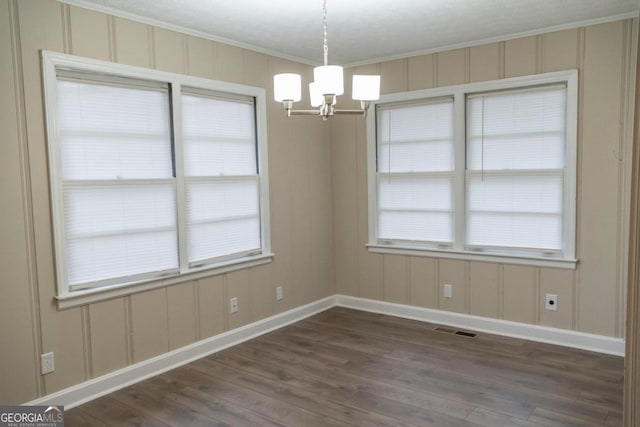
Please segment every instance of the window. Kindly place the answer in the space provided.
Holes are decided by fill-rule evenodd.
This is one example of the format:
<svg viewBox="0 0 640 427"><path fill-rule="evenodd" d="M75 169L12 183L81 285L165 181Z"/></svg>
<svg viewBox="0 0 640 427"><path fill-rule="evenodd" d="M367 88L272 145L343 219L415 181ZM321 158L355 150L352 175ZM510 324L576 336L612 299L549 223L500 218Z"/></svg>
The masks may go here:
<svg viewBox="0 0 640 427"><path fill-rule="evenodd" d="M576 151L577 72L571 71L383 96L376 106L376 114L369 118L370 172L370 244L370 251L555 266L574 268Z"/></svg>
<svg viewBox="0 0 640 427"><path fill-rule="evenodd" d="M467 115L466 132L467 142L466 173L467 207L466 214L467 246L477 248L516 248L558 253L563 249L562 221L563 217L563 178L565 165L566 125L566 86L546 86L505 93L489 93L467 97Z"/></svg>
<svg viewBox="0 0 640 427"><path fill-rule="evenodd" d="M410 242L415 241L448 244L453 243L453 201L454 159L453 98L427 102L382 106L377 109L378 119L377 147L378 229L378 239Z"/></svg>
<svg viewBox="0 0 640 427"><path fill-rule="evenodd" d="M215 260L260 253L261 244L260 239L259 177L256 160L254 107L252 98L229 99L216 96L183 91L182 101L185 190L187 221L188 261L190 266L203 265Z"/></svg>
<svg viewBox="0 0 640 427"><path fill-rule="evenodd" d="M268 204L264 125L264 90L80 58L56 53L43 52L51 183L59 299L126 288L167 284L218 271L247 267L269 261Z"/></svg>

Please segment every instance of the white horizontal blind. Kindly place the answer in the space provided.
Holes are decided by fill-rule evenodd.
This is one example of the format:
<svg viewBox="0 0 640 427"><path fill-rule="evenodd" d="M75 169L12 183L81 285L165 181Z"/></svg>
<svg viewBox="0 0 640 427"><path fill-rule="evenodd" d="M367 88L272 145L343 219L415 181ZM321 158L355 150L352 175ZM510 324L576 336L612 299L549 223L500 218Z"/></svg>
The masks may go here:
<svg viewBox="0 0 640 427"><path fill-rule="evenodd" d="M564 244L563 239L564 210L563 206L566 142L566 87L557 85L502 93L498 92L467 97L467 170L466 174L467 210L466 223L468 247L485 247L532 250L547 252L562 252Z"/></svg>
<svg viewBox="0 0 640 427"><path fill-rule="evenodd" d="M110 283L124 283L178 271L176 203L172 163L169 97L167 89L135 87L121 84L100 84L59 78L57 82L57 120L63 203L66 276L71 290Z"/></svg>
<svg viewBox="0 0 640 427"><path fill-rule="evenodd" d="M183 149L186 196L188 261L190 265L200 265L216 260L236 258L251 253L261 253L261 240L258 167L257 163L255 117L253 100L249 98L242 100L182 93L182 119Z"/></svg>
<svg viewBox="0 0 640 427"><path fill-rule="evenodd" d="M440 244L451 244L453 240L453 188L454 164L453 98L446 98L425 103L392 105L377 109L377 236L379 240L430 242Z"/></svg>

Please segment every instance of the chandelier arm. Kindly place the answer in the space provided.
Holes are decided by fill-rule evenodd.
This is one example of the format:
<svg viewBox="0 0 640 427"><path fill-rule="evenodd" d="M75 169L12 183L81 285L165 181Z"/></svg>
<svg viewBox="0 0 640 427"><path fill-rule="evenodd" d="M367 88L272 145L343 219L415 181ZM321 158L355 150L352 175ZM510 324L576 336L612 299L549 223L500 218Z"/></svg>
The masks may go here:
<svg viewBox="0 0 640 427"><path fill-rule="evenodd" d="M321 111L319 109L315 110L302 110L290 109L292 110L287 110L287 114L290 116L297 115L314 115L316 116L321 115Z"/></svg>
<svg viewBox="0 0 640 427"><path fill-rule="evenodd" d="M358 109L340 110L336 109L332 112L335 114L359 114L365 116L367 116L368 108L369 110L370 102L368 101L360 101L360 109Z"/></svg>
<svg viewBox="0 0 640 427"><path fill-rule="evenodd" d="M361 109L345 110L336 109L332 111L334 115L361 115L366 116L368 110L364 109Z"/></svg>

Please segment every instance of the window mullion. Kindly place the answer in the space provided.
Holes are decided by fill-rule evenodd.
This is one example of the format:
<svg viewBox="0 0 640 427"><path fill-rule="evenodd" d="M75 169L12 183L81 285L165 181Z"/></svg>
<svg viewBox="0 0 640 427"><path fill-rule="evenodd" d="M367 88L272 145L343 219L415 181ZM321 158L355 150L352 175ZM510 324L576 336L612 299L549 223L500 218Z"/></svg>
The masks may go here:
<svg viewBox="0 0 640 427"><path fill-rule="evenodd" d="M173 153L175 181L178 229L178 250L180 270L182 274L189 269L187 250L187 223L186 194L184 173L182 123L181 84L174 81L171 86L171 105L172 119Z"/></svg>
<svg viewBox="0 0 640 427"><path fill-rule="evenodd" d="M466 243L466 179L465 175L466 161L466 148L465 144L466 134L466 105L465 94L462 92L457 92L454 96L454 140L455 158L454 181L453 188L454 234L453 245L456 250L463 250Z"/></svg>
<svg viewBox="0 0 640 427"><path fill-rule="evenodd" d="M564 232L565 256L573 258L576 256L576 220L577 186L577 145L578 113L578 88L577 73L574 73L567 81L566 106L566 147L565 145L566 160L564 182L564 217L563 222Z"/></svg>

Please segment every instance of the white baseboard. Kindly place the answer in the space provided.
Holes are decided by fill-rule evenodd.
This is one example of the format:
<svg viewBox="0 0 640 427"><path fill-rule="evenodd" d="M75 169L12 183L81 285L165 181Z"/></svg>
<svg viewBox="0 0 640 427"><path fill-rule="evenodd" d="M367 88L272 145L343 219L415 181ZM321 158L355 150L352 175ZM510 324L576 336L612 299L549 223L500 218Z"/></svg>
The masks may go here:
<svg viewBox="0 0 640 427"><path fill-rule="evenodd" d="M206 356L217 352L311 316L335 306L335 296L330 296L319 300L215 336L126 367L105 375L39 398L24 405L64 405L67 410L79 405L159 374L186 364Z"/></svg>
<svg viewBox="0 0 640 427"><path fill-rule="evenodd" d="M439 310L386 302L343 295L336 295L335 306L361 310L421 321L439 324L476 331L559 345L619 356L624 356L625 348L625 339L610 337L536 325L533 325Z"/></svg>
<svg viewBox="0 0 640 427"><path fill-rule="evenodd" d="M624 340L620 339L573 331L520 323L412 306L341 295L333 295L328 297L186 346L124 368L102 376L28 402L24 405L64 405L67 410L89 401L217 352L337 306L461 328L481 332L513 337L571 347L620 356L624 356Z"/></svg>

